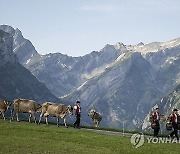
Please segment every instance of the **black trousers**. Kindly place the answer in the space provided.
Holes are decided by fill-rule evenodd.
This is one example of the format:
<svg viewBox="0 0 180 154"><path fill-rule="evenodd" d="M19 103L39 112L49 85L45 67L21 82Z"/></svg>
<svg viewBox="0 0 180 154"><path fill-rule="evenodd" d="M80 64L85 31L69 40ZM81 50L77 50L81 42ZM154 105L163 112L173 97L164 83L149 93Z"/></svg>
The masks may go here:
<svg viewBox="0 0 180 154"><path fill-rule="evenodd" d="M154 130L154 137L157 137L160 129L160 125L158 120L156 120L155 123L156 124Z"/></svg>
<svg viewBox="0 0 180 154"><path fill-rule="evenodd" d="M171 138L174 134L176 136L177 140L179 140L178 133L178 124L176 123L172 123L173 129L174 129L172 133L170 134Z"/></svg>
<svg viewBox="0 0 180 154"><path fill-rule="evenodd" d="M76 114L76 120L74 124L74 127L79 127L80 123L80 119L81 115L80 114Z"/></svg>

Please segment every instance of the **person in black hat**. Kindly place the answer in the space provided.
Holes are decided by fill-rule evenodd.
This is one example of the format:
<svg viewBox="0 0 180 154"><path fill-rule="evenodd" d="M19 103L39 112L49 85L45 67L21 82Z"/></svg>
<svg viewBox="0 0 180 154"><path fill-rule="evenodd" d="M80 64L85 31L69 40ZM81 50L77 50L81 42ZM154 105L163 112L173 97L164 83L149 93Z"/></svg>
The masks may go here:
<svg viewBox="0 0 180 154"><path fill-rule="evenodd" d="M173 137L174 134L179 142L178 131L178 118L179 114L178 116L178 110L176 109L174 109L173 112L170 117L171 117L172 124L173 128L173 131L170 135L170 137Z"/></svg>
<svg viewBox="0 0 180 154"><path fill-rule="evenodd" d="M80 127L80 122L81 112L80 101L76 101L76 103L74 107L75 114L76 118L76 120L74 124L74 128L80 128L79 125Z"/></svg>
<svg viewBox="0 0 180 154"><path fill-rule="evenodd" d="M157 108L156 108L153 114L153 119L155 124L154 133L154 137L157 137L160 129L159 119L160 119L159 109Z"/></svg>

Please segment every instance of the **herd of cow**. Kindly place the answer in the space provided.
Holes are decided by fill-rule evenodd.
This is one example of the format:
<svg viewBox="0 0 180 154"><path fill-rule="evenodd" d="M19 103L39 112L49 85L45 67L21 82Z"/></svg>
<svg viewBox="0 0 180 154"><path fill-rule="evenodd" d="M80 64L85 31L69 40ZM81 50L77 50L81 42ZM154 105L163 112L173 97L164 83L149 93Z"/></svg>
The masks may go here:
<svg viewBox="0 0 180 154"><path fill-rule="evenodd" d="M31 122L31 118L33 117L35 123L37 123L36 116L34 115L38 112L40 112L40 115L38 123L39 125L41 122L42 117L45 117L46 124L48 124L48 116L56 117L57 121L57 128L59 125L59 118L63 118L65 127L67 127L66 120L66 114L68 114L72 115L73 113L73 108L71 105L65 106L67 105L57 103L49 102L45 102L42 104L38 104L36 101L24 99L18 98L20 99L15 99L13 102L4 100L0 100L0 115L1 113L5 121L5 112L9 109L11 109L11 120L13 120L15 115L16 115L16 119L19 123L19 115L17 115L21 112L22 113L29 113L29 122ZM92 119L96 127L98 127L100 122L102 118L101 114L92 109L92 110L89 111L88 116L90 116Z"/></svg>

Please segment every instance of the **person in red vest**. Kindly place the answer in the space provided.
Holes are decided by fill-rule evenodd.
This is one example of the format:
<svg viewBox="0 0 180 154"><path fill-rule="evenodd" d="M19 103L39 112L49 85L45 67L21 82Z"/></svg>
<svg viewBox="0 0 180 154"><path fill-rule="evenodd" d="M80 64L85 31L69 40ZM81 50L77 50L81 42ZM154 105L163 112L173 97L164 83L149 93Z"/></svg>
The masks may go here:
<svg viewBox="0 0 180 154"><path fill-rule="evenodd" d="M79 125L80 127L80 122L81 112L80 101L76 101L76 103L74 107L75 117L76 115L76 120L74 124L74 128L80 128Z"/></svg>
<svg viewBox="0 0 180 154"><path fill-rule="evenodd" d="M152 115L153 115L153 120L155 124L154 133L154 137L157 137L160 129L159 119L160 119L159 109L157 107Z"/></svg>
<svg viewBox="0 0 180 154"><path fill-rule="evenodd" d="M176 109L174 109L172 114L170 115L172 123L173 129L173 131L170 135L170 137L173 137L174 134L179 142L178 131L178 118L179 114L178 116L178 110Z"/></svg>

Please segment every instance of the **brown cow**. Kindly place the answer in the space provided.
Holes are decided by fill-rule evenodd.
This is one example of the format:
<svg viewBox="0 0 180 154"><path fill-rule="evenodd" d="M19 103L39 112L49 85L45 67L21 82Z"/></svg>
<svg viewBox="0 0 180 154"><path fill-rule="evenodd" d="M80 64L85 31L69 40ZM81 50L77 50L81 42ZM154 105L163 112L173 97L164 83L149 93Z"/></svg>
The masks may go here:
<svg viewBox="0 0 180 154"><path fill-rule="evenodd" d="M30 113L29 118L29 122L31 122L31 117L33 117L36 124L36 120L35 113L41 110L42 105L39 104L32 100L23 99L19 98L20 99L15 99L13 104L14 106L14 113L12 115L12 120L15 113L16 115L17 120L19 123L19 119L18 114L19 112L26 113Z"/></svg>
<svg viewBox="0 0 180 154"><path fill-rule="evenodd" d="M72 106L68 105L68 106L63 105L65 104L58 104L51 102L46 102L42 104L42 109L39 121L39 125L41 121L42 116L43 117L44 116L46 120L46 124L48 124L48 116L52 116L57 118L57 127L59 127L59 118L64 118L64 123L65 127L67 127L66 120L66 114L68 113L72 115L73 114L73 110Z"/></svg>
<svg viewBox="0 0 180 154"><path fill-rule="evenodd" d="M99 127L99 124L102 119L102 117L100 113L96 112L96 110L91 109L88 114L88 117L89 115L92 119L95 126L95 127Z"/></svg>
<svg viewBox="0 0 180 154"><path fill-rule="evenodd" d="M11 102L11 101L4 100L0 100L0 115L1 113L5 121L5 111L9 109L12 103Z"/></svg>

